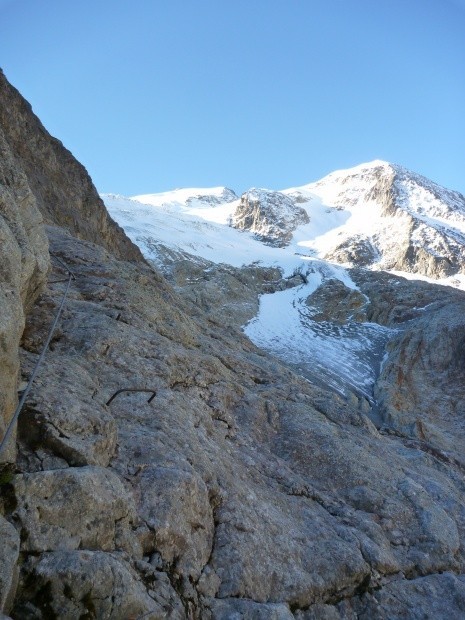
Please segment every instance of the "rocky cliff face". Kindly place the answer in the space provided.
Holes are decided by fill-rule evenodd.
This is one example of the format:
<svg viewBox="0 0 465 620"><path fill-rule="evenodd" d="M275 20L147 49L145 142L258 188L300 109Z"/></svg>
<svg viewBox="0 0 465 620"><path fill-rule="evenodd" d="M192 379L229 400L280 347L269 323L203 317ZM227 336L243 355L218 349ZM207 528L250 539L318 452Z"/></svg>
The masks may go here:
<svg viewBox="0 0 465 620"><path fill-rule="evenodd" d="M246 316L259 288L286 288L273 271L230 272L225 285L223 268L204 273L198 264L175 263L165 269L178 291L146 263L121 260L125 241L117 252L78 236L51 219L47 232L51 250L77 274L59 328L19 421L17 466L1 482L0 604L12 618L109 618L304 619L460 618L465 612L465 487L459 445L462 415L459 387L448 409L433 406L443 381L464 385L460 345L463 294L427 285L410 289L403 279L356 272L360 295L326 281L307 307L321 323L369 320L401 328L391 340L378 384L379 410L354 392L343 396L315 384L253 345L234 324L222 319L231 292L239 291ZM29 312L20 350L23 380L28 378L63 293L59 266L54 264L51 277ZM109 401L117 389L151 389L154 393L126 391ZM17 356L16 336L4 347ZM252 297L247 295L247 283L255 281ZM414 392L414 406L408 400L409 385ZM22 273L19 252L14 271ZM450 325L443 348L438 346Z"/></svg>
<svg viewBox="0 0 465 620"><path fill-rule="evenodd" d="M51 136L33 113L30 105L7 80L0 69L0 125L6 141L12 153L17 168L26 176L28 185L45 222L65 227L79 238L91 240L102 245L119 257L129 260L143 260L138 248L131 243L121 229L109 216L86 170L59 141Z"/></svg>
<svg viewBox="0 0 465 620"><path fill-rule="evenodd" d="M19 369L18 346L24 326L24 311L30 309L44 286L49 265L48 243L43 226L43 222L36 201L25 174L17 165L13 152L0 126L0 246L1 250L0 273L0 430L1 436L12 415L17 402L18 374ZM11 448L0 459L13 458L13 452Z"/></svg>

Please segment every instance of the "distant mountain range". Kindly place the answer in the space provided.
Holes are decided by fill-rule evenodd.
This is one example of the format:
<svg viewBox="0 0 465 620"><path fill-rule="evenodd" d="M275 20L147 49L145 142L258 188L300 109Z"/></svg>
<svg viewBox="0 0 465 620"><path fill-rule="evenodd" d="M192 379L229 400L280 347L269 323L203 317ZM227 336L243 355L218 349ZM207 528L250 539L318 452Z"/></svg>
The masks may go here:
<svg viewBox="0 0 465 620"><path fill-rule="evenodd" d="M150 260L159 261L158 246L163 245L182 255L191 254L217 263L222 262L238 266L258 261L262 264L280 265L285 272L303 260L317 258L350 267L359 266L427 277L460 288L465 287L464 263L465 253L465 197L459 193L446 189L419 175L399 166L381 161L374 161L346 170L336 171L318 181L304 186L278 191L252 188L239 198L232 190L223 187L206 189L193 188L127 198L110 194L102 196L111 214Z"/></svg>

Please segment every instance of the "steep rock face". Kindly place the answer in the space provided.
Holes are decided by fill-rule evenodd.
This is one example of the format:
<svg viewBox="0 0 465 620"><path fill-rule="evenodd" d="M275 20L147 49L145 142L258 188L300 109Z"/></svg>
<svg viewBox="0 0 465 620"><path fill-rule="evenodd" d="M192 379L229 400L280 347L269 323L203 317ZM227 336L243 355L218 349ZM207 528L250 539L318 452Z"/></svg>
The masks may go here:
<svg viewBox="0 0 465 620"><path fill-rule="evenodd" d="M463 292L444 287L435 287L419 281L412 282L386 274L358 271L355 277L361 288L370 298L370 304L367 310L367 315L383 324L399 328L389 343L381 373L375 388L379 424L393 432L417 442L421 442L446 460L451 459L465 469L461 439L465 430L463 377L465 369L464 347L465 329L465 296Z"/></svg>
<svg viewBox="0 0 465 620"><path fill-rule="evenodd" d="M116 255L127 260L143 260L140 251L126 236L121 229L109 216L86 170L61 143L50 135L33 112L30 105L7 80L0 69L0 123L5 139L14 155L16 167L24 172L33 195L46 223L64 226L78 237L99 243L110 250Z"/></svg>
<svg viewBox="0 0 465 620"><path fill-rule="evenodd" d="M4 431L17 403L18 372L19 368L18 345L24 326L24 311L30 308L44 285L49 265L48 243L43 227L42 218L37 208L35 197L22 170L18 168L13 154L0 125L0 246L1 250L0 271L0 437L3 437ZM0 456L1 461L13 459L13 446Z"/></svg>
<svg viewBox="0 0 465 620"><path fill-rule="evenodd" d="M296 204L291 198L279 192L261 189L252 189L241 195L241 200L231 218L231 226L241 230L247 230L255 234L258 239L272 246L281 247L288 245L292 237L292 233L298 225L308 223L309 219L307 212Z"/></svg>

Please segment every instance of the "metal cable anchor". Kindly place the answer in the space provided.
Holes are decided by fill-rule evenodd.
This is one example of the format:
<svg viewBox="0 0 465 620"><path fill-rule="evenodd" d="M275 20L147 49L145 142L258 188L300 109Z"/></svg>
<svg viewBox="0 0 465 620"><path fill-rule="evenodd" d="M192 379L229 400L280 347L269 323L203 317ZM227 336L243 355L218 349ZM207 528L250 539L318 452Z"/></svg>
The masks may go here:
<svg viewBox="0 0 465 620"><path fill-rule="evenodd" d="M156 390L144 388L123 388L118 390L110 397L110 398L106 403L107 407L120 393L125 392L145 392L152 393L152 395L148 400L147 402L150 403L155 397L157 393Z"/></svg>

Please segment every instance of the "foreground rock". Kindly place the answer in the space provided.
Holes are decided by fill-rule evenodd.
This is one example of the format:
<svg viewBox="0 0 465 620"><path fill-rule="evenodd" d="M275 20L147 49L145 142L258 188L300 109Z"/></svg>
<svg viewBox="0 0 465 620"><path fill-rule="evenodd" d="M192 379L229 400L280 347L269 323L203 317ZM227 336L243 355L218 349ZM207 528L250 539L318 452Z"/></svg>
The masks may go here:
<svg viewBox="0 0 465 620"><path fill-rule="evenodd" d="M15 154L7 139L2 125L0 125L0 316L0 438L2 438L17 403L18 373L19 369L18 346L24 327L24 311L31 307L44 285L49 265L48 244L37 202L24 172L17 165ZM14 459L14 440L6 448L0 456L0 463Z"/></svg>
<svg viewBox="0 0 465 620"><path fill-rule="evenodd" d="M88 376L98 377L93 400L96 411L111 413L119 435L110 470L126 506L119 514L113 499L99 513L117 524L125 512L122 535L100 540L98 520L82 521L84 536L78 533L79 524L66 510L53 511L53 526L63 532L57 539L50 536L43 500L51 476L63 481L54 503L68 487L66 469L46 471L57 457L54 444L38 447L35 433L27 440L26 417L21 424L22 468L29 471L12 483L19 501L11 514L23 533L22 552L28 558L30 543L26 531L34 531L24 504L42 506L38 524L43 523L47 542L39 548L51 554L60 553L66 540L81 540L77 551L126 554L132 592L141 588L162 607L167 595L151 594L146 579L150 571L167 586L186 617L225 617L235 612L247 617L306 617L312 608L321 619L329 608L346 617L371 591L377 601L387 585L395 592L397 582L428 575L434 585L444 571L463 572L464 484L460 469L416 445L410 446L400 437L380 434L354 403L314 387L256 349L234 329L187 317L185 305L151 269L117 262L102 249L50 229L52 248L79 273L64 317L60 338L47 358L45 371L30 397L38 404L43 390L52 398L60 392L62 406L70 405L80 390L89 391ZM22 567L17 609L38 608L43 586L52 590L51 605L59 604L52 574L58 563L39 564L33 555ZM122 394L107 408L104 404L115 390L124 387L156 388L157 396L149 405L146 394ZM29 318L27 333L40 333L41 304ZM92 468L72 468L84 494L86 476L92 479ZM57 284L42 299L51 305L60 298ZM63 391L67 367L74 381L74 393ZM65 452L60 449L61 468L68 466ZM59 563L74 562L75 555L65 555ZM459 579L451 587L459 601ZM427 608L432 602L425 591L422 604ZM39 567L41 590L27 584L36 583ZM35 423L39 424L40 407L35 405ZM114 608L109 617L122 618ZM33 352L25 353L26 366ZM80 373L71 362L79 361Z"/></svg>

